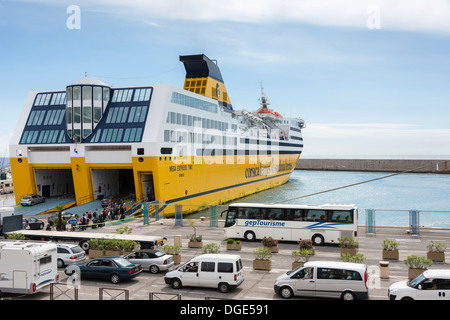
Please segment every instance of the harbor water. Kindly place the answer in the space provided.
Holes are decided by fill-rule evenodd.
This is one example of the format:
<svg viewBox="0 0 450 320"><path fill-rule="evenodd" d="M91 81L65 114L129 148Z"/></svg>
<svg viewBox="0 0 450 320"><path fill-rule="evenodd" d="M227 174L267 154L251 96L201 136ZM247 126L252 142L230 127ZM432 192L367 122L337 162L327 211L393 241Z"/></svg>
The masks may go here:
<svg viewBox="0 0 450 320"><path fill-rule="evenodd" d="M366 209L376 209L375 224L381 226L409 226L409 210L420 210L419 226L442 228L450 228L450 175L444 174L406 173L337 190L310 196L309 195L386 176L391 174L384 172L327 171L303 170L294 170L288 182L280 186L233 201L240 202L271 203L306 196L308 196L282 203L289 204L307 204L311 205L332 204L354 204L359 208L358 222L361 226L365 224ZM193 218L204 216L208 216L209 212L206 210L189 216ZM220 206L219 211L224 209Z"/></svg>

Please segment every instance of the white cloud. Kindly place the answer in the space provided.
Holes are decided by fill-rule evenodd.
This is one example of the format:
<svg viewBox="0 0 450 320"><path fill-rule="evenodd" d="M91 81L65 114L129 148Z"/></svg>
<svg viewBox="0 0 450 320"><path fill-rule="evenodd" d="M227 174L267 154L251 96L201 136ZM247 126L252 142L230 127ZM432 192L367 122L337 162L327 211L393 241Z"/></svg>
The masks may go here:
<svg viewBox="0 0 450 320"><path fill-rule="evenodd" d="M450 3L445 0L311 0L300 1L296 0L203 0L188 1L184 0L88 0L80 0L76 3L84 10L91 10L119 14L126 18L148 20L151 24L155 23L152 19L161 19L195 21L227 21L251 23L305 23L324 26L337 26L367 28L368 21L379 18L379 24L382 29L425 31L444 33L450 33ZM61 0L34 0L30 1L58 5L63 5Z"/></svg>
<svg viewBox="0 0 450 320"><path fill-rule="evenodd" d="M381 29L396 30L422 31L444 33L450 33L450 3L445 0L304 0L196 0L189 1L179 0L78 0L77 4L84 10L105 12L131 19L137 19L150 24L154 24L156 19L161 19L208 22L213 21L225 21L251 23L304 23L325 26L336 26L366 28L372 19L378 19ZM24 0L27 1L58 5L64 5L62 0ZM71 1L66 1L66 6Z"/></svg>

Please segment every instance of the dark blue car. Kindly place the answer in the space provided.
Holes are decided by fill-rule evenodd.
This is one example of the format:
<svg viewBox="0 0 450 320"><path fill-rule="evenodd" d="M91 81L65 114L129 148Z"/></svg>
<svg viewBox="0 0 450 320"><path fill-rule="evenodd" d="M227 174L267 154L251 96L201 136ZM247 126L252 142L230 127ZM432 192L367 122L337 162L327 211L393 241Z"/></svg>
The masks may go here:
<svg viewBox="0 0 450 320"><path fill-rule="evenodd" d="M109 279L114 284L116 284L123 280L134 278L142 272L142 267L138 264L134 264L121 257L105 256L93 259L83 264L76 264L68 266L65 270L65 274L74 276L75 277L87 278L102 279Z"/></svg>

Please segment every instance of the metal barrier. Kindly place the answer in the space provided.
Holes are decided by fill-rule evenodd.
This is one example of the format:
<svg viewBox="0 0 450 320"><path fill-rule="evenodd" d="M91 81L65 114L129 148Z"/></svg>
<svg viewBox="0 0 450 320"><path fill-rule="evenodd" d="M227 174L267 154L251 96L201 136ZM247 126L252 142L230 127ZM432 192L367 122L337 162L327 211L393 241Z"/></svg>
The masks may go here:
<svg viewBox="0 0 450 320"><path fill-rule="evenodd" d="M156 292L150 292L149 295L149 300L181 300L181 294L175 294Z"/></svg>
<svg viewBox="0 0 450 320"><path fill-rule="evenodd" d="M69 300L78 300L78 286L74 285L70 285L59 283L52 283L50 287L50 300L56 300L65 297ZM73 296L71 296L67 293L73 293ZM59 292L58 295L55 291Z"/></svg>
<svg viewBox="0 0 450 320"><path fill-rule="evenodd" d="M129 290L112 288L99 288L99 300L107 300L103 297L111 297L108 300L129 300Z"/></svg>

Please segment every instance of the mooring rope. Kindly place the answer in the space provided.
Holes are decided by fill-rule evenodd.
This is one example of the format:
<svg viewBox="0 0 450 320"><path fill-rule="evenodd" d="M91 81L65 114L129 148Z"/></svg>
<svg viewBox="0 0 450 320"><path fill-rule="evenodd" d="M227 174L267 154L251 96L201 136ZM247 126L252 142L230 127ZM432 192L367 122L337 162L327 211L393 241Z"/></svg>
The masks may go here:
<svg viewBox="0 0 450 320"><path fill-rule="evenodd" d="M450 160L446 160L436 163L430 164L412 169L380 177L360 182L347 185L331 189L318 192L293 198L280 201L271 203L273 204L277 204L290 201L308 197L321 194L338 190L355 186L387 178L399 175L416 171L421 169L426 168L432 165L439 165L442 163L446 163Z"/></svg>

